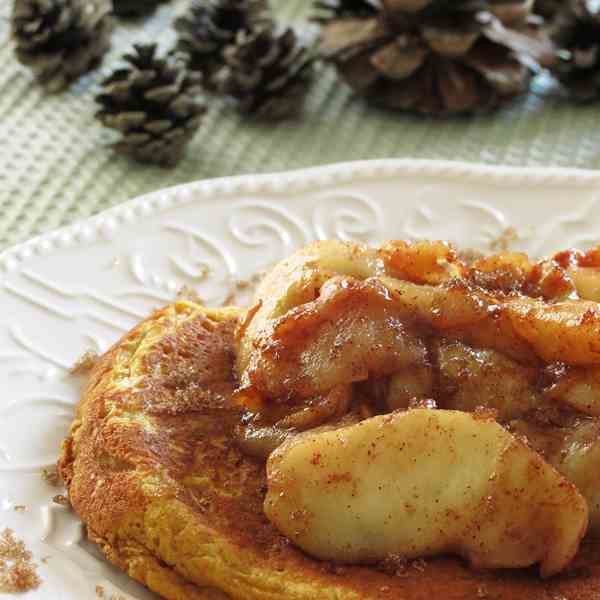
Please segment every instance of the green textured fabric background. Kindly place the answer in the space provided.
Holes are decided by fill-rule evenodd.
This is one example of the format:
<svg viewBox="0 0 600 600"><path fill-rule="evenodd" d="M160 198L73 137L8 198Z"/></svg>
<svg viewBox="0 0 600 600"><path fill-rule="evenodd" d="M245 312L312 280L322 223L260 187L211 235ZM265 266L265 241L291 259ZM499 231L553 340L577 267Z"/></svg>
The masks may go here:
<svg viewBox="0 0 600 600"><path fill-rule="evenodd" d="M495 164L600 168L600 105L580 107L568 104L537 83L536 92L494 115L441 121L379 111L354 98L329 68L319 71L302 119L277 125L252 123L244 120L225 102L208 98L209 110L202 127L189 148L186 159L173 170L137 165L113 153L108 147L113 135L94 120L94 94L99 80L118 64L120 54L135 41L157 40L166 49L175 37L170 27L174 12L181 9L182 1L168 4L141 25L123 26L120 22L114 32L112 50L99 70L80 80L68 92L48 97L13 57L8 24L12 0L0 0L0 248L90 215L144 193L183 182L228 175L286 170L349 160L398 157L449 159ZM274 8L283 21L303 27L310 0L273 0Z"/></svg>

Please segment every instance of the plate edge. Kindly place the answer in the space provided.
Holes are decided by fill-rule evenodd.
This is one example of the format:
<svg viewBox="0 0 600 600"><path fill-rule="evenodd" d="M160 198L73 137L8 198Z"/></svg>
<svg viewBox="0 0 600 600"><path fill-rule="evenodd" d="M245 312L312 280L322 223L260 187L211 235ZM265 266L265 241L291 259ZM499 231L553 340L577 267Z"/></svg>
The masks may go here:
<svg viewBox="0 0 600 600"><path fill-rule="evenodd" d="M11 273L33 256L48 255L55 247L68 248L95 241L101 236L108 236L121 224L133 223L140 217L149 217L179 205L185 205L196 196L225 198L245 193L259 193L282 194L307 192L319 187L348 184L353 181L365 181L417 176L462 179L472 182L484 181L497 186L559 186L584 187L594 183L600 184L600 172L580 169L543 167L539 168L488 165L461 162L412 159L378 159L333 164L275 173L235 176L189 182L145 194L72 224L36 236L0 252L0 270Z"/></svg>

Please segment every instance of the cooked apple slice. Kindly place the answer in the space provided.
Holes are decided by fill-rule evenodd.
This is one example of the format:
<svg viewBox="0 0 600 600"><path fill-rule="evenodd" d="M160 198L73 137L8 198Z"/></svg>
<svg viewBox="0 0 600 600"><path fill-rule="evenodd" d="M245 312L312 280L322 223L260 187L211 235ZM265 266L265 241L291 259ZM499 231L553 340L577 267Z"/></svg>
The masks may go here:
<svg viewBox="0 0 600 600"><path fill-rule="evenodd" d="M438 368L438 379L437 398L440 408L472 412L481 407L495 410L499 421L503 422L525 416L531 411L545 406L538 382L540 374L538 369L522 365L515 361L496 351L471 347L459 341L436 340L432 345L433 359Z"/></svg>
<svg viewBox="0 0 600 600"><path fill-rule="evenodd" d="M310 555L323 559L354 563L374 563L393 553L411 558L450 553L461 555L475 567L490 568L522 567L539 563L542 576L550 576L564 569L575 555L588 524L588 506L577 489L533 451L494 421L455 411L417 409L368 419L356 425L324 433L304 435L278 448L268 460L268 491L264 507L268 517L278 529Z"/></svg>
<svg viewBox="0 0 600 600"><path fill-rule="evenodd" d="M339 275L345 275L363 279L380 274L383 268L375 250L359 245L332 240L316 242L296 252L275 266L264 279L257 290L257 303L249 312L240 329L237 353L237 366L239 373L243 373L254 351L255 337L269 327L272 320L279 318L295 307L314 300L318 297L321 286L332 277Z"/></svg>
<svg viewBox="0 0 600 600"><path fill-rule="evenodd" d="M589 508L589 533L596 537L600 537L600 489L598 484L600 469L600 419L583 417L579 415L566 413L554 414L552 420L546 420L544 413L540 413L539 419L518 419L510 423L510 429L517 434L526 436L528 443L562 474L575 485L586 500Z"/></svg>
<svg viewBox="0 0 600 600"><path fill-rule="evenodd" d="M345 276L337 276L329 279L321 288L319 298L287 311L285 315L269 322L253 341L253 350L241 378L242 386L258 390L262 396L272 400L291 398L307 398L326 393L337 385L364 381L370 378L391 375L405 369L427 366L427 345L411 325L409 313L393 299L387 288L375 278L363 280Z"/></svg>

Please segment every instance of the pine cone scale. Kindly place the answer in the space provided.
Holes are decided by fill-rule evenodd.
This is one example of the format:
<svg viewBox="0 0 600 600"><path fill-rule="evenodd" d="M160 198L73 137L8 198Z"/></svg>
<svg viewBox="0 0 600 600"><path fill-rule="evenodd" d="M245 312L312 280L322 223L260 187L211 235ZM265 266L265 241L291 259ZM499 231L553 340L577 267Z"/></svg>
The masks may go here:
<svg viewBox="0 0 600 600"><path fill-rule="evenodd" d="M369 17L377 13L378 6L376 5L377 0L347 0L341 3L337 0L315 0L314 5L315 11L312 20L318 23L326 23L332 20L334 17L341 18L348 16L361 17Z"/></svg>
<svg viewBox="0 0 600 600"><path fill-rule="evenodd" d="M321 54L326 58L332 59L349 55L355 55L393 39L389 31L382 27L379 19L375 18L367 19L344 19L325 25L322 30L322 37L320 47Z"/></svg>
<svg viewBox="0 0 600 600"><path fill-rule="evenodd" d="M460 113L466 111L472 106L481 104L481 87L475 74L459 63L448 62L443 68L438 69L438 72L442 74L439 80L439 89L442 100L442 105L451 112Z"/></svg>
<svg viewBox="0 0 600 600"><path fill-rule="evenodd" d="M532 13L534 4L534 0L490 0L488 10L505 24L524 23Z"/></svg>
<svg viewBox="0 0 600 600"><path fill-rule="evenodd" d="M589 69L593 67L596 63L598 59L599 51L598 47L592 47L590 48L581 48L575 49L572 53L573 60L577 67L584 69Z"/></svg>
<svg viewBox="0 0 600 600"><path fill-rule="evenodd" d="M389 11L391 13L400 12L411 13L415 13L424 9L431 4L434 0L382 0L383 5L385 10Z"/></svg>
<svg viewBox="0 0 600 600"><path fill-rule="evenodd" d="M485 42L483 42L470 53L466 63L485 78L501 95L510 95L519 91L529 81L531 74L528 69L515 59L500 52L495 51L495 47Z"/></svg>
<svg viewBox="0 0 600 600"><path fill-rule="evenodd" d="M145 100L156 102L160 104L167 104L172 100L176 98L180 90L180 86L175 84L170 85L157 88L154 88L149 91L145 92L143 96Z"/></svg>
<svg viewBox="0 0 600 600"><path fill-rule="evenodd" d="M483 36L496 45L502 45L512 51L515 55L529 57L535 62L543 66L551 65L554 61L555 48L549 38L537 28L528 28L518 31L507 28L499 19L494 18L487 21L485 25L482 29Z"/></svg>
<svg viewBox="0 0 600 600"><path fill-rule="evenodd" d="M152 134L162 134L168 132L172 126L172 122L168 120L164 120L162 121L153 121L149 122L144 125L144 129Z"/></svg>
<svg viewBox="0 0 600 600"><path fill-rule="evenodd" d="M423 65L428 55L427 49L422 46L416 46L409 48L399 48L399 44L395 41L383 47L378 51L371 55L370 63L381 73L393 80L403 80L410 76Z"/></svg>
<svg viewBox="0 0 600 600"><path fill-rule="evenodd" d="M430 26L423 27L423 38L429 47L436 53L443 57L453 58L460 57L467 55L480 37L480 29L468 31L464 31Z"/></svg>
<svg viewBox="0 0 600 600"><path fill-rule="evenodd" d="M534 5L534 12L538 15L540 15L549 22L553 21L564 5L564 0L535 0Z"/></svg>
<svg viewBox="0 0 600 600"><path fill-rule="evenodd" d="M118 81L114 81L108 84L105 83L104 88L105 92L100 97L103 102L110 103L114 106L117 106L124 103L128 99L130 91L130 83L126 80L122 80Z"/></svg>
<svg viewBox="0 0 600 600"><path fill-rule="evenodd" d="M120 17L130 18L138 18L153 12L161 2L164 2L168 0L113 0L113 9L115 14Z"/></svg>
<svg viewBox="0 0 600 600"><path fill-rule="evenodd" d="M107 114L100 116L104 124L109 127L124 132L130 132L136 129L143 126L146 121L147 117L146 113L142 111L132 112L122 112L117 115Z"/></svg>
<svg viewBox="0 0 600 600"><path fill-rule="evenodd" d="M381 79L378 69L373 68L372 57L367 51L361 54L353 57L352 60L341 60L337 62L337 67L341 75L354 90L358 93L366 93L372 90L374 99L378 94L377 84ZM391 83L393 79L385 78Z"/></svg>
<svg viewBox="0 0 600 600"><path fill-rule="evenodd" d="M138 150L139 147L143 147L150 142L154 138L148 133L138 132L134 132L129 134L126 138L114 145L116 147L122 148L126 147L132 150Z"/></svg>

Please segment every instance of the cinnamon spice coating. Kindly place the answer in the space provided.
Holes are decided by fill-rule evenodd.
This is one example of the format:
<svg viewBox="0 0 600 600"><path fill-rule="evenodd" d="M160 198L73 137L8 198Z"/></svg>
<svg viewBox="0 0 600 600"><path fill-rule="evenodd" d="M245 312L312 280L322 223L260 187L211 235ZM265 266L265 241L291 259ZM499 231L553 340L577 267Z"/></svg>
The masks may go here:
<svg viewBox="0 0 600 600"><path fill-rule="evenodd" d="M129 333L95 364L61 457L60 472L68 486L70 502L86 524L89 536L112 562L168 600L310 600L366 600L377 599L420 600L434 596L450 600L474 599L483 588L488 596L505 600L594 599L600 595L600 545L588 534L575 558L559 576L543 581L535 569L480 571L453 556L429 557L422 569L404 569L399 577L383 564L346 565L314 559L302 552L270 522L262 508L268 487L264 458L252 457L239 442L249 422L258 432L269 427L279 435L274 447L304 431L306 435L333 432L388 412L413 406L473 412L476 419L495 416L506 432L524 442L576 486L588 505L592 521L600 511L595 473L600 472L598 401L594 391L598 360L594 350L598 332L596 271L600 266L599 253L563 253L536 265L520 254L483 257L467 265L444 243L394 243L375 250L341 243L337 251L320 256L316 245L292 257L261 284L256 305L246 315L238 309L209 310L186 300L160 310ZM369 332L383 332L378 323L365 324L373 313L396 322L404 340L389 339L395 354L367 370L355 369L338 358L339 371L324 372L315 360L311 369L295 372L289 365L309 350L319 328L335 341L334 330L360 324L365 336L353 359L369 349ZM270 346L262 332L273 331L276 320L283 340L293 340L293 345ZM357 373L342 383L352 391L328 397L340 374ZM293 375L283 396L278 374ZM354 295L357 301L336 303L339 294ZM329 350L343 359L345 344ZM283 370L263 362L276 356ZM310 455L315 467L325 457ZM304 323L303 332L294 330L296 321ZM264 377L263 364L273 370Z"/></svg>

